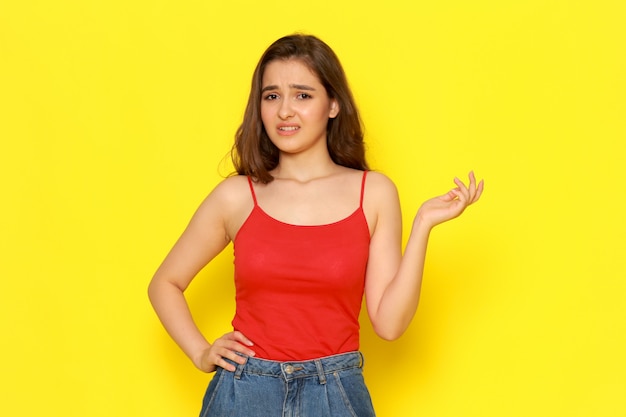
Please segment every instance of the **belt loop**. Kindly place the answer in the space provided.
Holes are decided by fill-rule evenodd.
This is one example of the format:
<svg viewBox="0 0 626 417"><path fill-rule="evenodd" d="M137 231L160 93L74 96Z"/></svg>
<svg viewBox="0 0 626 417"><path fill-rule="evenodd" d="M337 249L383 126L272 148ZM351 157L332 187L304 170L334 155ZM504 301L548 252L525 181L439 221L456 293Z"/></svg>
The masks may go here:
<svg viewBox="0 0 626 417"><path fill-rule="evenodd" d="M364 364L364 356L362 352L358 351L359 357L359 368L363 368Z"/></svg>
<svg viewBox="0 0 626 417"><path fill-rule="evenodd" d="M234 378L238 380L241 379L241 376L243 372L244 368L247 363L248 358L246 356L246 362L243 364L236 364L236 369L235 373Z"/></svg>
<svg viewBox="0 0 626 417"><path fill-rule="evenodd" d="M318 359L314 361L316 366L319 378L319 382L323 385L326 384L326 378L323 367L321 362L322 361Z"/></svg>

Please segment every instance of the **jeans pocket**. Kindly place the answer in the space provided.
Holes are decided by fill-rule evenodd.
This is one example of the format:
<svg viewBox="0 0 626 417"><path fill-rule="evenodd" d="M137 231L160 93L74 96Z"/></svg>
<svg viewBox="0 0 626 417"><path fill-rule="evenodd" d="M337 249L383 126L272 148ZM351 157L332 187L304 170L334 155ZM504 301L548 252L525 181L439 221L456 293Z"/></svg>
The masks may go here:
<svg viewBox="0 0 626 417"><path fill-rule="evenodd" d="M218 367L215 374L209 384L206 392L204 396L201 410L200 417L207 417L209 412L213 404L223 380L225 372L222 368Z"/></svg>
<svg viewBox="0 0 626 417"><path fill-rule="evenodd" d="M351 417L375 417L370 395L364 381L361 368L354 369L343 371L333 373L333 377L336 383L343 402Z"/></svg>

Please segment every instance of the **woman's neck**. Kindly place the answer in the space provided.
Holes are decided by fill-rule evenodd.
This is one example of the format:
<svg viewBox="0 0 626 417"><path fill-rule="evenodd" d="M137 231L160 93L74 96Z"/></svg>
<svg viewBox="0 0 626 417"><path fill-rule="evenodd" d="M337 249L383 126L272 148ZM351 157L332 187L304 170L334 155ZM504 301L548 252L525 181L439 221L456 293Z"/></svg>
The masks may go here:
<svg viewBox="0 0 626 417"><path fill-rule="evenodd" d="M312 157L308 154L305 159L302 155L281 155L278 165L271 173L274 178L279 179L290 179L305 183L315 179L329 176L337 172L341 168L335 164L327 153L316 157Z"/></svg>

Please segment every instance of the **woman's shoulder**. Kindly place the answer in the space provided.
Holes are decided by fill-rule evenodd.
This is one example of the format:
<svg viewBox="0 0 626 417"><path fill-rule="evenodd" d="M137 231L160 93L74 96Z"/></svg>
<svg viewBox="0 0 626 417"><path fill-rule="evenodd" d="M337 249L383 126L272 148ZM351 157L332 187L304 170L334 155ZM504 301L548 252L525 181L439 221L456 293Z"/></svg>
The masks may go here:
<svg viewBox="0 0 626 417"><path fill-rule="evenodd" d="M368 171L366 181L366 192L370 192L368 193L375 198L381 198L388 195L393 194L397 194L397 190L396 186L392 180L386 175L380 172L374 171Z"/></svg>
<svg viewBox="0 0 626 417"><path fill-rule="evenodd" d="M248 182L248 178L244 175L235 175L225 178L216 185L208 196L213 197L224 202L231 201L235 201L250 196L250 187Z"/></svg>
<svg viewBox="0 0 626 417"><path fill-rule="evenodd" d="M223 225L226 235L231 241L236 235L237 231L251 211L254 205L247 177L236 175L224 179L216 185L203 202L197 212L196 217L207 222L218 222Z"/></svg>
<svg viewBox="0 0 626 417"><path fill-rule="evenodd" d="M381 224L392 224L399 219L400 205L397 189L393 181L386 175L380 172L374 171L368 171L366 181L363 199L363 208L370 228L370 232L373 237ZM391 223L386 219L392 219ZM385 221L381 223L384 218Z"/></svg>
<svg viewBox="0 0 626 417"><path fill-rule="evenodd" d="M251 193L247 177L242 175L235 175L226 178L217 184L207 197L206 200L218 205L227 210L229 210L251 200Z"/></svg>
<svg viewBox="0 0 626 417"><path fill-rule="evenodd" d="M217 184L214 190L216 192L226 192L235 191L239 189L245 188L249 189L249 181L247 176L243 175L233 175L223 179L222 181Z"/></svg>

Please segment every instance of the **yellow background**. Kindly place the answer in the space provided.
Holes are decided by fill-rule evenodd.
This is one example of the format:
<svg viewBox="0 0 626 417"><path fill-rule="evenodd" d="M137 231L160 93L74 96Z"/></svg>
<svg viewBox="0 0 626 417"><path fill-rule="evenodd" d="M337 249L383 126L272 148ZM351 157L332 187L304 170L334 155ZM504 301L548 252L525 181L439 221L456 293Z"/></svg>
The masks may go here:
<svg viewBox="0 0 626 417"><path fill-rule="evenodd" d="M316 34L329 43L341 58L363 114L371 165L394 179L401 193L406 231L421 201L452 188L452 178L473 169L487 181L484 198L460 219L440 226L432 235L421 306L410 330L393 344L377 339L363 316L362 349L366 356L366 376L379 416L626 416L626 166L626 3L620 0L572 1L559 0L402 2L320 1L313 2L237 1L0 1L0 277L0 416L196 416L209 376L198 372L164 333L145 296L148 281L204 196L231 170L226 156L245 106L251 73L262 51L276 38L297 31ZM202 272L188 292L194 315L211 340L228 330L233 307L231 249Z"/></svg>

